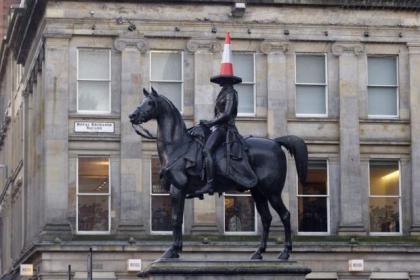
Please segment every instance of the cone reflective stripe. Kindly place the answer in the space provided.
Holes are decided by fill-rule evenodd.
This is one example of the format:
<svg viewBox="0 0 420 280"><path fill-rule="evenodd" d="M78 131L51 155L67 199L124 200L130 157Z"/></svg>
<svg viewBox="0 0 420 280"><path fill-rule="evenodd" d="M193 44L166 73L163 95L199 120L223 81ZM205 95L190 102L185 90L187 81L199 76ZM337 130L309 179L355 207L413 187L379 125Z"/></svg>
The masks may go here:
<svg viewBox="0 0 420 280"><path fill-rule="evenodd" d="M232 57L231 44L231 39L229 31L226 35L225 40L224 48L223 52L222 61L220 69L220 75L210 78L211 82L217 83L221 85L230 84L236 84L242 82L241 78L234 76L233 71Z"/></svg>
<svg viewBox="0 0 420 280"><path fill-rule="evenodd" d="M230 33L229 32L226 34L224 48L223 53L221 66L220 71L220 75L233 75L233 67L231 59L232 58L231 43L230 37Z"/></svg>

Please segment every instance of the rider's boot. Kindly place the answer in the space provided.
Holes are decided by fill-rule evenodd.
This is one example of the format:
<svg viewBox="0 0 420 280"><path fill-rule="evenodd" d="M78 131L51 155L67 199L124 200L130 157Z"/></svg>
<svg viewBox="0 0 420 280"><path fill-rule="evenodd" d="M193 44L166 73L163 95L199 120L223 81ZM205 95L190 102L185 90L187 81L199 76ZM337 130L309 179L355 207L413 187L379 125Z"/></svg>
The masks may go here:
<svg viewBox="0 0 420 280"><path fill-rule="evenodd" d="M215 194L214 193L215 188L214 183L214 170L213 159L211 155L212 154L206 153L205 156L205 163L206 171L207 183L200 189L195 192L195 195L203 194L208 193L211 195Z"/></svg>

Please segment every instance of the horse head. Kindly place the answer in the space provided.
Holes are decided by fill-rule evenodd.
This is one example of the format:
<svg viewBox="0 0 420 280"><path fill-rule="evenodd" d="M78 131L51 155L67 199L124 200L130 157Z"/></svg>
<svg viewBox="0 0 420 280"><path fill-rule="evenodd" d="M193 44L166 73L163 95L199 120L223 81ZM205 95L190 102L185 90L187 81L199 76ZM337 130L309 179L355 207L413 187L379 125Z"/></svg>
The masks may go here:
<svg viewBox="0 0 420 280"><path fill-rule="evenodd" d="M143 89L144 98L134 112L129 115L130 122L134 125L142 124L143 123L147 122L152 119L156 119L157 118L159 113L158 100L159 96L157 92L152 88L152 92L149 92L145 89Z"/></svg>

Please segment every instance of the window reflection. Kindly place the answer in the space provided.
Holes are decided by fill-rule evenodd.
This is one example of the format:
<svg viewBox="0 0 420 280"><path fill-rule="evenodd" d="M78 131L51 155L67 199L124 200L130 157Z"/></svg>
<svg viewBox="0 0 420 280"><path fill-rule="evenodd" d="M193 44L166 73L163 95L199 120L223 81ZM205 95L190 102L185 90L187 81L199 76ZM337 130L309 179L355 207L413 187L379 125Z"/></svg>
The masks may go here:
<svg viewBox="0 0 420 280"><path fill-rule="evenodd" d="M255 232L255 211L254 202L252 198L249 194L239 194L231 193L229 194L225 194L225 232Z"/></svg>
<svg viewBox="0 0 420 280"><path fill-rule="evenodd" d="M298 232L328 232L328 181L327 162L324 160L311 160L308 164L307 182L305 186L299 183L298 188Z"/></svg>
<svg viewBox="0 0 420 280"><path fill-rule="evenodd" d="M171 202L168 190L163 189L160 184L159 174L160 172L160 160L156 157L152 157L151 162L151 184L152 182L151 191L151 231L161 232L172 231L171 220Z"/></svg>

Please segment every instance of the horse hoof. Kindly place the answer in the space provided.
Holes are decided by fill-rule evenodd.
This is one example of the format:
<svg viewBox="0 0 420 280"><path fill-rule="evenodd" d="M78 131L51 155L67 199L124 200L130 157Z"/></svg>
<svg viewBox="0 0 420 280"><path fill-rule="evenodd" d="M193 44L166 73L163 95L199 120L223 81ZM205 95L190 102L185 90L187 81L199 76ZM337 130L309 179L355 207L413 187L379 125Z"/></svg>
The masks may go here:
<svg viewBox="0 0 420 280"><path fill-rule="evenodd" d="M254 260L262 260L263 258L263 256L258 252L254 252L251 256L251 258L249 259Z"/></svg>
<svg viewBox="0 0 420 280"><path fill-rule="evenodd" d="M159 258L162 259L170 259L179 258L179 254L175 251L173 249L169 249Z"/></svg>
<svg viewBox="0 0 420 280"><path fill-rule="evenodd" d="M282 251L278 257L279 260L283 260L285 261L289 259L290 255L288 251L287 250L283 250L285 251Z"/></svg>

